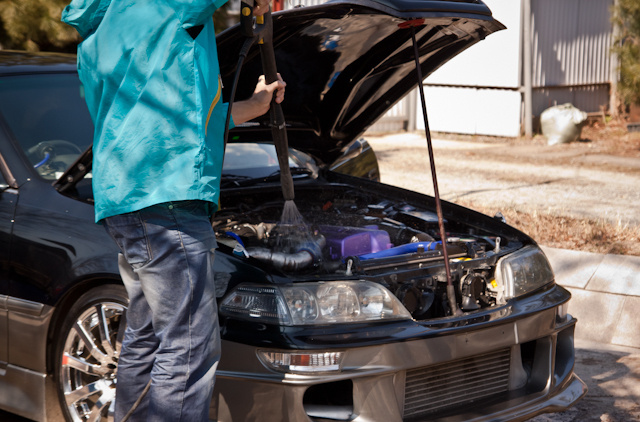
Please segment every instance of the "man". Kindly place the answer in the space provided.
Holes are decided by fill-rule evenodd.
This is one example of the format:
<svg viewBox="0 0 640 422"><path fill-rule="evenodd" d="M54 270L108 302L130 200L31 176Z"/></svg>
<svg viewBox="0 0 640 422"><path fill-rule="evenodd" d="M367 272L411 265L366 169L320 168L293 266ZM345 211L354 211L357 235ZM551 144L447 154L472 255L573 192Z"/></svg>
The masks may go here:
<svg viewBox="0 0 640 422"><path fill-rule="evenodd" d="M119 359L115 421L122 421L151 379L150 390L133 414L131 420L168 421L207 421L215 371L220 355L220 343L212 265L216 243L209 218L218 201L223 152L223 134L227 105L221 102L221 88L212 15L227 0L73 0L63 13L62 20L75 27L84 40L78 47L78 68L89 110L95 124L93 176L96 221L102 223L121 249L118 265L130 299L127 315L127 328ZM284 99L284 82L280 80L267 86L261 77L252 98L235 103L232 124L242 123L267 112L274 92L278 103ZM253 14L262 15L268 10L268 0L258 0Z"/></svg>

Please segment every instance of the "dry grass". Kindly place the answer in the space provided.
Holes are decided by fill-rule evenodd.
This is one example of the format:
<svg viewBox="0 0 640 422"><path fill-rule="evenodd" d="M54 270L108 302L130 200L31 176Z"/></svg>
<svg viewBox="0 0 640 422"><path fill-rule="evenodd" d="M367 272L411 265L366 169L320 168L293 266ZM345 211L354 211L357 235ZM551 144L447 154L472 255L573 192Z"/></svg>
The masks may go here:
<svg viewBox="0 0 640 422"><path fill-rule="evenodd" d="M596 152L605 153L617 156L632 157L636 158L640 157L640 132L628 132L626 126L626 122L621 120L615 120L605 124L598 120L584 127L581 133L581 141L590 143L592 152Z"/></svg>
<svg viewBox="0 0 640 422"><path fill-rule="evenodd" d="M534 211L526 212L513 208L495 207L485 206L468 201L459 201L457 203L488 215L493 216L499 211L503 214L508 224L528 234L542 245L559 248L599 253L620 254L640 256L640 227L629 225L619 220L615 225L604 220L581 219L557 215L551 213Z"/></svg>
<svg viewBox="0 0 640 422"><path fill-rule="evenodd" d="M620 119L604 123L600 120L590 122L582 128L579 142L564 144L564 148L582 148L587 147L590 154L598 153L624 157L640 158L640 132L628 132L625 121ZM524 137L508 138L492 136L439 133L434 132L432 136L442 139L446 139L486 143L506 143L514 145L534 145L547 146L547 140L542 134L536 134L531 140ZM555 145L556 150L561 146Z"/></svg>

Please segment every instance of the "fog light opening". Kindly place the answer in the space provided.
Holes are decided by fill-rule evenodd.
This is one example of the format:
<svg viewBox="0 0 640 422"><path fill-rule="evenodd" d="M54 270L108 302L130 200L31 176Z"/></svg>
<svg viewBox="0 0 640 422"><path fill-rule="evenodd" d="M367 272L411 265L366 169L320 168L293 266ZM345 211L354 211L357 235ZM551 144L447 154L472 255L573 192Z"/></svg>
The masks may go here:
<svg viewBox="0 0 640 422"><path fill-rule="evenodd" d="M340 381L320 384L309 387L305 393L303 399L303 405L306 413L313 420L314 418L346 421L354 419L353 408L353 382L349 380Z"/></svg>
<svg viewBox="0 0 640 422"><path fill-rule="evenodd" d="M572 325L559 332L557 336L555 348L554 370L555 384L558 385L567 380L572 373L575 363L574 330L575 326Z"/></svg>

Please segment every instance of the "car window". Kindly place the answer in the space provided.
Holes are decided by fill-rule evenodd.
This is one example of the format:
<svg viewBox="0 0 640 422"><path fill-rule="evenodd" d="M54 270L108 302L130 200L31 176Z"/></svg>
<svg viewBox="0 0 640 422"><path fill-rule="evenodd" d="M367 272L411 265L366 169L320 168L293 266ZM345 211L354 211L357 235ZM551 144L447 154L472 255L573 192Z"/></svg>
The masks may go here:
<svg viewBox="0 0 640 422"><path fill-rule="evenodd" d="M226 148L223 168L225 172L233 173L234 170L242 170L250 168L278 168L278 161L274 146L272 145L257 143L243 143L239 144L228 144Z"/></svg>
<svg viewBox="0 0 640 422"><path fill-rule="evenodd" d="M9 76L0 78L0 112L13 136L39 174L46 179L55 180L67 169L92 142L93 134L93 125L85 101L81 84L76 74L39 74L32 75Z"/></svg>
<svg viewBox="0 0 640 422"><path fill-rule="evenodd" d="M93 125L85 101L82 86L76 74L48 74L9 76L0 78L0 114L6 122L12 135L40 176L48 180L57 180L91 144L93 137ZM279 170L276 150L272 143L231 143L227 145L223 172L230 175L241 175L251 177L265 177ZM306 153L289 148L289 165L293 168L305 168L317 174L317 166L315 160Z"/></svg>

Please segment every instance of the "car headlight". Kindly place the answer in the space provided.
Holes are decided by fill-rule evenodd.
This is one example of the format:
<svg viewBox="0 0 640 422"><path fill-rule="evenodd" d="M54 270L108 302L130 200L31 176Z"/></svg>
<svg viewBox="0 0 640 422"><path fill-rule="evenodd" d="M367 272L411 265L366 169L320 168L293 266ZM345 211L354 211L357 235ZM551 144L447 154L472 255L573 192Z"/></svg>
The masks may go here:
<svg viewBox="0 0 640 422"><path fill-rule="evenodd" d="M495 275L498 283L504 286L506 299L521 296L537 289L553 281L554 275L550 265L544 253L537 246L527 246L503 258L498 261Z"/></svg>
<svg viewBox="0 0 640 422"><path fill-rule="evenodd" d="M395 296L382 286L368 281L336 281L328 282L299 283L282 286L266 286L247 284L242 284L235 288L221 303L220 312L224 315L270 323L292 326L297 325L314 325L334 323L354 323L378 320L411 319L411 315Z"/></svg>

